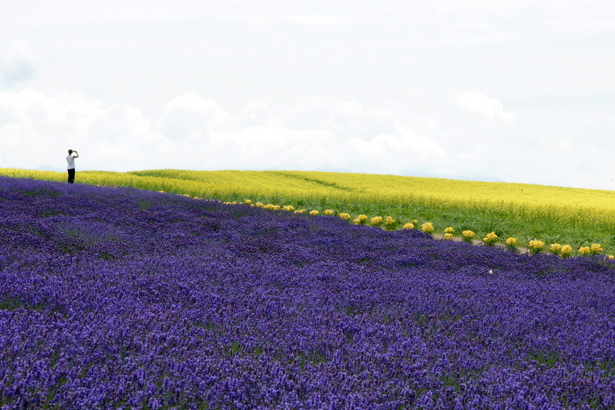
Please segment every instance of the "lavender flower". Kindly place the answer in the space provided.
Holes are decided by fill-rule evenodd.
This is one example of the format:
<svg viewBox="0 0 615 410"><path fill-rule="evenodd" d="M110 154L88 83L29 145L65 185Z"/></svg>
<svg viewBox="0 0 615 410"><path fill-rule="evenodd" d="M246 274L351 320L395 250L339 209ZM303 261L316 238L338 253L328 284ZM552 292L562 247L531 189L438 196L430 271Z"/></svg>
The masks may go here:
<svg viewBox="0 0 615 410"><path fill-rule="evenodd" d="M227 205L169 194L5 178L0 178L0 408L262 408L606 408L615 406L615 279L612 263L593 256L562 259L544 252L531 256L457 242L432 240L431 236L414 229L388 232L376 227L347 224L341 217L283 213L245 205Z"/></svg>

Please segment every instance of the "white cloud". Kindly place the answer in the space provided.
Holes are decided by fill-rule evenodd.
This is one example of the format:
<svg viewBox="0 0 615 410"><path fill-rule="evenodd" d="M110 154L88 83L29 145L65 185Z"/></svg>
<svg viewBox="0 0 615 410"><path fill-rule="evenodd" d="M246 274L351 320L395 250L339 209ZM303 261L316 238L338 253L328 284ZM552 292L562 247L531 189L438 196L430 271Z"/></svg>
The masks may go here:
<svg viewBox="0 0 615 410"><path fill-rule="evenodd" d="M297 16L290 16L287 20L291 23L303 25L310 25L321 26L336 25L345 23L345 19L337 16L329 15L301 15Z"/></svg>
<svg viewBox="0 0 615 410"><path fill-rule="evenodd" d="M340 16L319 14L287 14L269 15L257 13L258 14L240 15L233 14L219 15L216 17L223 20L231 21L246 22L261 25L286 25L309 26L334 26L347 23L346 19Z"/></svg>
<svg viewBox="0 0 615 410"><path fill-rule="evenodd" d="M256 169L342 170L352 172L363 172L529 182L568 186L606 187L613 181L595 178L611 164L600 155L602 151L588 141L580 143L564 135L556 134L534 138L531 149L522 140L501 138L486 140L482 134L466 139L476 128L477 119L450 116L451 110L444 105L441 117L428 119L419 113L408 116L389 107L365 104L354 100L334 102L324 98L312 98L286 105L256 101L232 113L219 104L191 92L171 100L158 117L148 117L141 110L125 103L105 105L101 101L65 93L55 98L35 90L26 89L18 92L0 92L0 163L5 167L63 170L66 148L79 149L78 169L87 169L120 171L167 168L190 169ZM506 118L499 104L484 96L466 93L459 103L486 118ZM566 172L559 172L562 160L566 160ZM585 162L592 157L590 169ZM448 127L440 126L447 119ZM419 124L419 132L412 124Z"/></svg>
<svg viewBox="0 0 615 410"><path fill-rule="evenodd" d="M210 139L210 144L205 150L204 162L218 169L305 169L309 170L329 166L330 162L335 155L336 149L336 137L328 130L294 130L282 125L246 127L228 133L215 133Z"/></svg>
<svg viewBox="0 0 615 410"><path fill-rule="evenodd" d="M329 117L325 119L324 125L329 127L337 133L346 138L360 139L365 140L373 140L377 135L394 133L400 125L392 111L381 107L367 107L356 101L352 100L338 103L335 105L334 110Z"/></svg>
<svg viewBox="0 0 615 410"><path fill-rule="evenodd" d="M500 119L506 123L512 123L515 119L515 114L504 111L503 104L498 100L494 98L491 98L479 93L470 91L467 91L459 95L458 95L456 99L459 105L464 108L487 116L491 118L495 118Z"/></svg>
<svg viewBox="0 0 615 410"><path fill-rule="evenodd" d="M66 95L56 98L47 96L40 92L31 89L27 89L20 92L10 92L0 93L0 130L6 127L19 131L9 136L13 138L20 138L33 143L54 140L61 137L68 138L74 137L79 129L83 132L85 125L98 113L97 102L90 100L84 105L84 99Z"/></svg>
<svg viewBox="0 0 615 410"><path fill-rule="evenodd" d="M196 94L192 93L188 93L180 97L173 99L165 108L160 118L157 120L156 125L160 132L171 139L195 139L206 137L216 131L225 131L233 127L234 120L232 116L224 110L217 103L202 98Z"/></svg>
<svg viewBox="0 0 615 410"><path fill-rule="evenodd" d="M49 168L62 169L64 152L68 148L78 149L81 155L79 163L83 169L115 170L119 171L154 168L220 169L346 169L360 171L362 164L375 171L403 173L411 157L413 170L417 163L432 162L434 158L446 156L437 143L412 131L401 123L392 111L379 107L368 107L355 101L333 103L325 99L312 98L296 104L271 106L264 102L251 103L234 115L212 101L191 93L171 100L157 119L147 118L140 110L127 104L103 105L100 101L66 94L61 98L53 98L33 90L0 93L0 145L3 165L8 167ZM17 157L10 155L8 151L27 146L30 155ZM254 121L254 116L266 117L260 123ZM292 113L288 120L283 116Z"/></svg>

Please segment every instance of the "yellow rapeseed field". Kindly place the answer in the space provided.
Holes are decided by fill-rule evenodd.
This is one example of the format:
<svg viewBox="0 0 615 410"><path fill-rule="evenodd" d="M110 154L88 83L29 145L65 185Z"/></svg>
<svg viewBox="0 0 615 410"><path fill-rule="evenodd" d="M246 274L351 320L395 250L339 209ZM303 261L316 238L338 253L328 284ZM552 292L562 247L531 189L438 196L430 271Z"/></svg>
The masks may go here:
<svg viewBox="0 0 615 410"><path fill-rule="evenodd" d="M103 185L133 186L139 188L148 188L197 194L213 193L219 196L298 197L337 200L371 200L378 203L401 203L418 201L454 203L458 206L468 208L489 206L498 209L523 208L529 211L559 213L566 219L573 215L583 218L589 216L594 218L598 213L615 213L615 191L582 189L512 183L501 183L371 174L304 171L207 171L158 170L121 173L117 172L83 171L78 173L78 182ZM15 177L64 181L65 175L59 172L0 168L0 175Z"/></svg>

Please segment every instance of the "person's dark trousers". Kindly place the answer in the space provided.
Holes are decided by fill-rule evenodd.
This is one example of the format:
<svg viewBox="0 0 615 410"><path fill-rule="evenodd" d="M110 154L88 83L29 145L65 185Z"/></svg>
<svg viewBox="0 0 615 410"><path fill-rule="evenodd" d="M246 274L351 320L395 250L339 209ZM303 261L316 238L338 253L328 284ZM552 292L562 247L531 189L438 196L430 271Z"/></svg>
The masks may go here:
<svg viewBox="0 0 615 410"><path fill-rule="evenodd" d="M75 175L75 170L74 168L72 169L68 169L68 183L74 183Z"/></svg>

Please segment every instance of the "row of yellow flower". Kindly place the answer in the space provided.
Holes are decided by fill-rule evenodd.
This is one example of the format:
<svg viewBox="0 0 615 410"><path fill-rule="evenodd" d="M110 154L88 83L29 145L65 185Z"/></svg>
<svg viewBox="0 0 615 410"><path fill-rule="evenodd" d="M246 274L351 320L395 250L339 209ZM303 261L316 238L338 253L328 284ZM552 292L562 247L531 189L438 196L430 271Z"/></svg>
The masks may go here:
<svg viewBox="0 0 615 410"><path fill-rule="evenodd" d="M572 256L573 247L569 245L562 245L558 243L554 243L549 245L547 252L564 257L568 257ZM582 256L595 255L601 254L605 251L600 244L595 243L588 246L582 246L578 248L577 253ZM536 254L545 251L546 244L540 240L535 239L528 242L528 251L532 254ZM500 239L495 232L490 232L483 238L482 243L488 246L494 246ZM516 238L510 237L504 241L504 245L509 249L513 251L518 251ZM462 239L468 242L472 242L475 234L472 230L466 230L462 232ZM454 232L454 228L450 227L445 229L444 239L451 239ZM428 232L433 231L433 225L422 226L423 231ZM608 259L615 259L615 255L607 255Z"/></svg>
<svg viewBox="0 0 615 410"><path fill-rule="evenodd" d="M388 216L385 218L378 216L370 218L365 215L360 215L351 221L355 224L366 224L368 220L372 226L379 226L384 225L385 227L393 227L397 222L392 217ZM308 211L304 209L300 209L296 210L293 206L284 206L269 204L266 205L260 202L252 203L252 200L245 200L244 204L261 208L273 210L280 210L298 213L308 213L311 215L321 215L320 211L314 210ZM351 215L347 213L339 213L338 216L348 221L352 219ZM322 212L323 215L335 215L335 210L327 209ZM227 204L239 204L236 202L227 202ZM404 226L405 229L408 229L408 226Z"/></svg>
<svg viewBox="0 0 615 410"><path fill-rule="evenodd" d="M359 215L353 219L351 215L347 213L338 213L338 216L345 220L357 225L364 225L379 226L389 230L393 230L400 224L390 216L383 217L379 216L370 218L366 215ZM560 256L564 258L573 256L573 247L567 244L563 245L556 243L551 244L546 248L546 244L542 241L534 239L528 242L528 252L532 254L540 253L546 251L552 254ZM319 215L322 213L317 210L296 209L292 206L284 206L269 204L264 204L260 202L253 203L251 200L246 200L242 203L252 206L278 211L280 210L298 213L307 213L311 215ZM576 254L583 256L602 254L604 250L600 244L595 243L589 246L582 246L577 249ZM483 238L482 243L487 246L494 246L501 240L495 232L490 232ZM516 237L509 237L503 241L505 247L510 250L517 252L518 250ZM475 232L468 230L461 231L461 240L471 243L474 243ZM420 225L420 230L428 234L432 234L436 231L432 222L426 222ZM448 227L444 229L443 240L453 240L455 232L454 227ZM418 220L402 224L401 229L417 229ZM322 212L323 215L336 215L335 211L331 209L327 209ZM607 258L612 260L615 259L615 255L608 255ZM227 202L227 204L238 204L238 202Z"/></svg>
<svg viewBox="0 0 615 410"><path fill-rule="evenodd" d="M572 256L573 247L569 245L562 245L558 243L553 243L548 247L548 252L565 258ZM595 255L602 254L604 250L600 244L595 243L588 246L582 246L578 248L577 253L582 256ZM529 253L533 254L542 253L545 249L545 242L535 239L528 242L528 249ZM495 232L490 232L483 238L482 243L487 246L494 246L501 240ZM513 237L509 237L504 241L504 245L511 251L518 251L517 240ZM464 230L462 233L462 239L467 242L473 243L476 233L470 230ZM427 222L421 225L421 231L431 234L435 231L432 222ZM451 227L447 227L444 231L443 240L452 240L455 230ZM607 258L611 260L615 259L615 255L608 255ZM414 228L413 224L406 224L405 228Z"/></svg>

